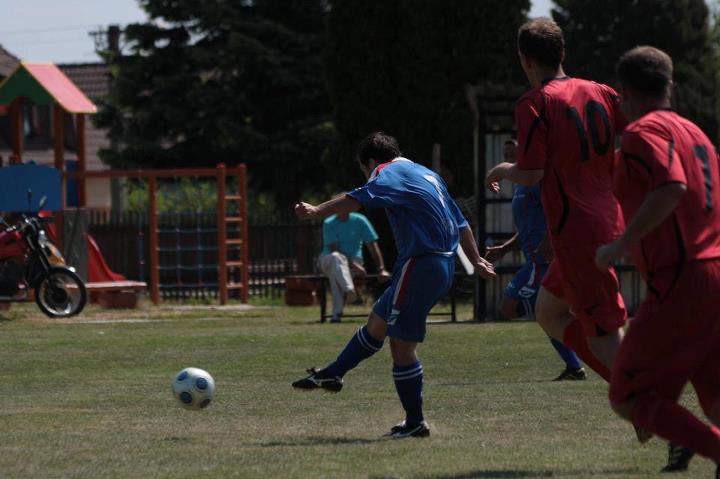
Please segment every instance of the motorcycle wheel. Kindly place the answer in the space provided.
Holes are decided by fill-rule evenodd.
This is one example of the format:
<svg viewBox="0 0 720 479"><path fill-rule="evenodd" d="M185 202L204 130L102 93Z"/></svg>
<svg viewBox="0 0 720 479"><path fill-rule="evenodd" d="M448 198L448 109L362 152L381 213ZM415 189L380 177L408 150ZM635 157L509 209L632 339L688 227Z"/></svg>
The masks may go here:
<svg viewBox="0 0 720 479"><path fill-rule="evenodd" d="M81 278L73 271L64 267L53 267L38 283L35 288L35 301L42 312L49 317L60 318L72 316L81 312L86 304L87 294L85 286Z"/></svg>

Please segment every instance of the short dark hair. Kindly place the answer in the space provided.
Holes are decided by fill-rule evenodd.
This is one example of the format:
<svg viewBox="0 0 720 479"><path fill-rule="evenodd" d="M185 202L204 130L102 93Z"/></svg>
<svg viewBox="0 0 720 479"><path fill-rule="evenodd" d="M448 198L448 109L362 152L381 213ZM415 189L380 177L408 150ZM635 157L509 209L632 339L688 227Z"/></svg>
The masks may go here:
<svg viewBox="0 0 720 479"><path fill-rule="evenodd" d="M548 18L538 18L527 22L520 27L518 31L517 43L519 52L538 63L545 66L555 68L559 67L564 58L564 39L562 30L554 21Z"/></svg>
<svg viewBox="0 0 720 479"><path fill-rule="evenodd" d="M622 85L638 92L655 98L664 96L667 90L667 86L672 82L673 70L673 62L669 55L662 50L649 46L638 46L628 51L621 56L617 64L616 69L619 80Z"/></svg>
<svg viewBox="0 0 720 479"><path fill-rule="evenodd" d="M373 159L378 163L382 163L390 161L400 156L401 153L398 142L395 138L382 132L374 132L369 135L359 142L357 149L356 157L363 165L367 165L369 160Z"/></svg>

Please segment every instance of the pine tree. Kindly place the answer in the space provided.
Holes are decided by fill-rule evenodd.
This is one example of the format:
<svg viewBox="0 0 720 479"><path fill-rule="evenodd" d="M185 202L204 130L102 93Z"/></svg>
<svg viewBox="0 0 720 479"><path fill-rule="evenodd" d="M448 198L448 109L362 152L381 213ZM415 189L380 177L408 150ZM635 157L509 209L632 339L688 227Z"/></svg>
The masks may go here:
<svg viewBox="0 0 720 479"><path fill-rule="evenodd" d="M114 167L173 168L191 166L212 166L221 162L231 165L248 163L252 188L256 191L272 192L282 203L295 202L312 178L319 183L326 179L316 173L318 163L335 141L323 70L324 29L327 6L323 0L262 0L229 2L222 0L141 0L140 4L148 13L151 22L127 26L124 35L129 51L125 56L104 52L112 68L114 80L110 97L102 107L96 123L109 129L114 148L105 150L102 156Z"/></svg>
<svg viewBox="0 0 720 479"><path fill-rule="evenodd" d="M441 143L443 163L453 172L455 180L454 191L465 195L472 190L472 121L463 92L463 84L487 81L521 84L525 82L518 65L515 40L517 28L524 20L529 4L528 0L457 0L450 2L439 0L346 0L334 3L330 15L327 66L336 122L343 154L351 159L356 142L371 131L383 130L398 137L403 153L415 161L430 164L433 143Z"/></svg>

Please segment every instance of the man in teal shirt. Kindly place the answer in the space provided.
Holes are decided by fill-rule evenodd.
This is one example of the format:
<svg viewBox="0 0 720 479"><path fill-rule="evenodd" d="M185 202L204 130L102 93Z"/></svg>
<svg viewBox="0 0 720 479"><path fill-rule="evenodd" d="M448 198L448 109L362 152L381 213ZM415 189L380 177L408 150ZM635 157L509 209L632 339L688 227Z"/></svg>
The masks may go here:
<svg viewBox="0 0 720 479"><path fill-rule="evenodd" d="M391 277L390 273L385 270L384 261L377 242L378 236L368 219L362 214L354 212L333 215L325 219L323 225L323 248L318 261L320 269L327 278L330 284L333 303L332 317L331 322L340 322L346 297L352 300L356 295L352 276L365 276L365 270L363 264L362 245L366 244L378 269L378 280L383 283Z"/></svg>

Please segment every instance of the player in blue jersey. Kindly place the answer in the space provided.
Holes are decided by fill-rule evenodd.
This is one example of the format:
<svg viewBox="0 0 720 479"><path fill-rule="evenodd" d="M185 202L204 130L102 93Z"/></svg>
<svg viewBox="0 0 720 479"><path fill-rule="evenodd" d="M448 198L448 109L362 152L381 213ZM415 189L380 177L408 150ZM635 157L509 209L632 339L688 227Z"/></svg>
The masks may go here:
<svg viewBox="0 0 720 479"><path fill-rule="evenodd" d="M534 316L535 305L541 283L552 257L552 250L547 239L547 228L540 198L540 185L526 186L516 184L512 200L512 210L515 227L517 231L515 235L503 244L487 248L485 258L491 262L496 262L512 250L522 250L526 262L515 274L505 289L499 308L501 315L509 319L525 316ZM552 344L567 367L553 380L586 380L586 373L575 353L554 338L550 338ZM516 158L517 141L508 139L503 146L504 161L514 163Z"/></svg>
<svg viewBox="0 0 720 479"><path fill-rule="evenodd" d="M417 343L424 341L426 317L433 306L451 288L455 264L455 252L459 243L473 264L477 273L486 279L495 276L492 265L480 256L470 227L448 192L444 181L433 171L402 157L396 138L377 131L363 139L358 146L357 159L369 182L347 194L316 206L300 202L295 207L296 216L323 218L335 213L356 211L362 208L385 208L394 236L398 253L390 286L374 305L366 324L358 330L334 362L321 369L311 368L308 376L292 383L294 388L309 390L319 389L335 392L342 390L344 374L380 350L386 337L390 338L394 383L406 416L404 421L391 429L388 435L395 438L429 436L430 430L424 419L422 407L423 369L416 352Z"/></svg>

